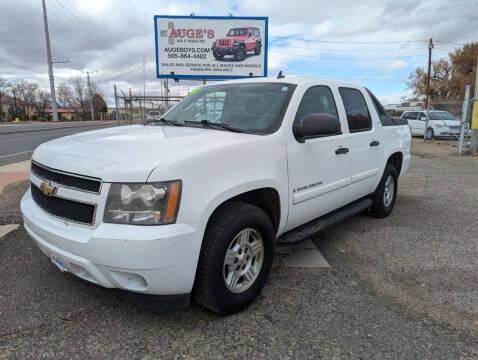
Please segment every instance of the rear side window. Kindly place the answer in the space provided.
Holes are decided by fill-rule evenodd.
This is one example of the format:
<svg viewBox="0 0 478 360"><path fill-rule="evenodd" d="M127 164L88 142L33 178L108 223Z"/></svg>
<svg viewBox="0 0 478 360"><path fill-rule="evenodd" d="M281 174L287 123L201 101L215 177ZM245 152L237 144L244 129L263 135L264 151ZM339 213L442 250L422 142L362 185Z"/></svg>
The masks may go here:
<svg viewBox="0 0 478 360"><path fill-rule="evenodd" d="M370 97L379 116L382 126L390 126L395 125L395 123L390 115L388 114L379 101L373 94L369 89L366 89Z"/></svg>
<svg viewBox="0 0 478 360"><path fill-rule="evenodd" d="M310 115L315 114L325 114L332 115L338 118L335 102L331 90L326 86L315 86L308 89L305 93L302 99L297 112L295 120L295 123L303 124L304 118Z"/></svg>
<svg viewBox="0 0 478 360"><path fill-rule="evenodd" d="M371 130L371 120L369 111L364 98L362 94L359 90L351 88L339 88L339 92L341 96L344 106L347 118L350 133L356 132Z"/></svg>

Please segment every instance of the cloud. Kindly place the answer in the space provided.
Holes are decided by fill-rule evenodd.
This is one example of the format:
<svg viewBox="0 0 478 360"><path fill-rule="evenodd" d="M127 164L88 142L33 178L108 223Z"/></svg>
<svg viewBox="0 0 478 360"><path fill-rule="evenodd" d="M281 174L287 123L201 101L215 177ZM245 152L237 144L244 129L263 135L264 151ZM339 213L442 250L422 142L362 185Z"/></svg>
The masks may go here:
<svg viewBox="0 0 478 360"><path fill-rule="evenodd" d="M226 15L231 12L236 16L269 16L270 31L269 73L274 74L282 68L298 74L314 74L327 67L327 77L375 79L385 74L395 73L399 78L422 64L426 56L426 40L430 38L460 43L477 39L478 28L469 24L478 24L478 5L467 0L401 0L371 0L359 2L355 0L339 0L331 2L312 0L247 0L239 1L203 0L159 2L155 0L72 0L67 2L60 0L48 0L47 6L54 60L70 60L69 64L55 64L55 76L58 84L80 74L83 69L98 70L93 79L104 81L100 83L111 105L113 80L125 88L141 89L143 84L142 57L146 56L146 82L151 91L158 91L161 83L155 77L153 19L154 14L186 15L192 13L199 15ZM23 78L38 82L43 88L48 88L48 82L41 0L3 1L0 16L0 76L11 80ZM438 42L433 54L444 55L455 46ZM406 40L425 40L420 42L385 44L366 44L362 42L399 41ZM380 80L397 87L392 78ZM307 42L299 39L313 39L332 42ZM180 82L187 87L188 82ZM362 75L366 68L367 76Z"/></svg>

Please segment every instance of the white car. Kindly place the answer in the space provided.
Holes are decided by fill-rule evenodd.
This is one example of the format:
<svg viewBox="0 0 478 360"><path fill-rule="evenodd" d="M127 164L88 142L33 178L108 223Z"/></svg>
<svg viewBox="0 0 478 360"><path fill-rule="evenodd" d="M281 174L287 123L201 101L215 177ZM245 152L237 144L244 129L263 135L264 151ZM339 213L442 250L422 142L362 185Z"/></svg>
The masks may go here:
<svg viewBox="0 0 478 360"><path fill-rule="evenodd" d="M338 82L305 78L253 79L230 81L204 87L185 98L153 124L118 127L72 135L42 144L32 153L31 186L20 202L25 228L40 248L59 269L99 285L155 296L170 308L188 305L191 293L206 308L223 314L238 311L254 300L263 287L271 270L275 245L297 242L356 213L369 209L377 217L387 217L394 208L399 178L409 167L411 139L407 125L390 117L375 97L364 87Z"/></svg>
<svg viewBox="0 0 478 360"><path fill-rule="evenodd" d="M160 119L161 115L160 111L149 111L146 115L146 120L149 122L153 121L158 120Z"/></svg>
<svg viewBox="0 0 478 360"><path fill-rule="evenodd" d="M460 120L450 113L446 111L439 111L431 110L429 114L429 125L426 137L430 139L442 137L445 138L458 138L460 134ZM412 134L412 136L425 136L426 116L427 110L423 111L405 111L400 117L407 120Z"/></svg>

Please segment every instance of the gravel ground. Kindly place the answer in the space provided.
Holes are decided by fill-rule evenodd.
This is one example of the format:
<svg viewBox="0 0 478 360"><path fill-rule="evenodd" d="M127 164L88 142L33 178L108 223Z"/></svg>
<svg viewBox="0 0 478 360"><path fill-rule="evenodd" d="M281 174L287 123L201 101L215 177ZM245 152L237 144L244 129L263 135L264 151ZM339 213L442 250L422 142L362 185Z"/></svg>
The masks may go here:
<svg viewBox="0 0 478 360"><path fill-rule="evenodd" d="M327 259L327 247L333 247L334 251L346 249L346 257L353 267L379 295L387 297L415 312L428 315L437 322L473 336L478 336L478 250L477 233L478 187L474 186L478 175L478 158L469 156L459 157L452 155L455 151L446 144L424 144L420 139L414 139L412 165L407 175L399 183L399 193L393 215L385 219L376 219L369 217L355 217L344 226L340 226L317 238L316 243Z"/></svg>
<svg viewBox="0 0 478 360"><path fill-rule="evenodd" d="M458 159L445 154L438 157L427 154L414 157L409 174L400 181L399 195L394 213L388 218L380 220L361 214L313 239L333 268L300 269L276 267L261 296L247 310L229 317L219 317L193 304L190 308L168 313L144 308L129 300L125 300L114 290L104 289L58 271L30 240L22 227L0 239L0 274L0 358L122 358L126 359L181 358L239 358L388 359L478 359L478 341L473 326L478 311L476 290L477 278L477 247L472 226L476 219L471 210L476 210L477 192L469 187L478 174L477 158ZM27 184L18 185L16 198L11 191L7 206L0 208L0 219L14 207ZM5 195L0 195L0 204L7 204ZM428 145L428 152L433 151L434 145Z"/></svg>
<svg viewBox="0 0 478 360"><path fill-rule="evenodd" d="M21 198L27 189L29 185L29 180L25 180L19 182L7 185L0 194L0 225L13 224L18 224L22 223L22 218L20 209L19 204ZM2 176L1 172L0 176Z"/></svg>

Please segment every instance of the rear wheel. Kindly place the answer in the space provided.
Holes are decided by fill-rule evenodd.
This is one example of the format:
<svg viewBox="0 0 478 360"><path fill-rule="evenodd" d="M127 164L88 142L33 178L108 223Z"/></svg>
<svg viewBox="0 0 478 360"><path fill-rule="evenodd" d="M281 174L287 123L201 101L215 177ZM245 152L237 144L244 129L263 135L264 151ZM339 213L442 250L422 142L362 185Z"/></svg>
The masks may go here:
<svg viewBox="0 0 478 360"><path fill-rule="evenodd" d="M235 60L242 61L246 58L246 51L244 47L242 46L241 46L235 51L234 56Z"/></svg>
<svg viewBox="0 0 478 360"><path fill-rule="evenodd" d="M380 182L375 192L373 199L372 208L372 212L376 217L381 218L387 217L392 211L396 200L396 196L398 188L398 173L394 165L390 163L388 163L385 169L384 173Z"/></svg>
<svg viewBox="0 0 478 360"><path fill-rule="evenodd" d="M197 302L208 309L221 314L226 314L239 311L251 303L258 295L262 289L268 277L272 265L274 237L275 232L269 217L258 207L246 203L232 202L224 205L214 216L208 225L203 242L193 294Z"/></svg>

